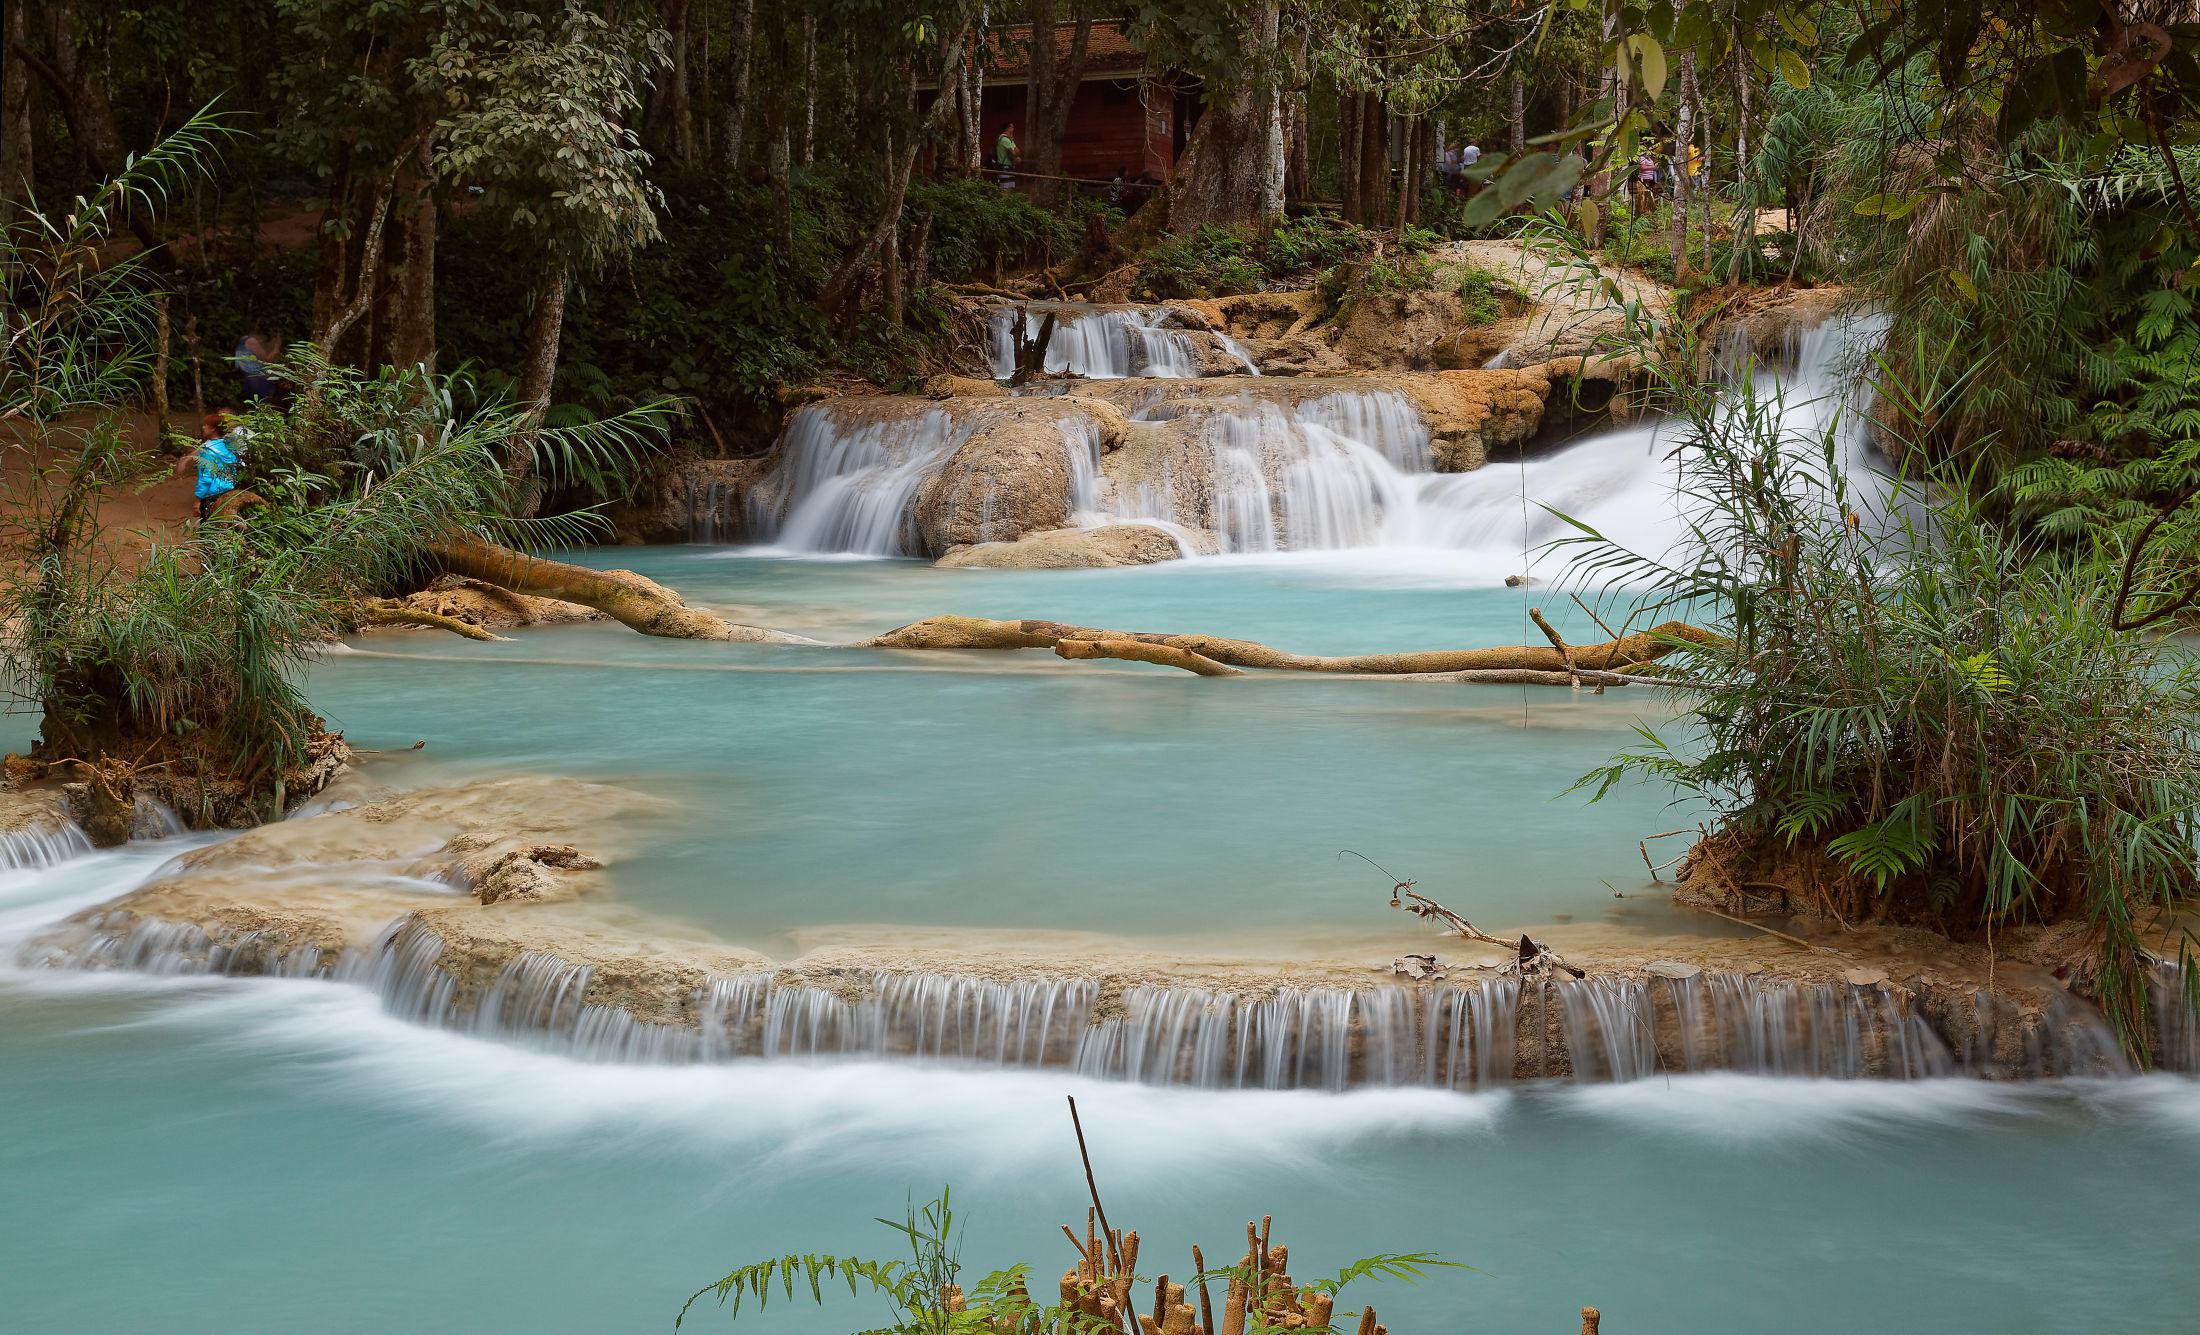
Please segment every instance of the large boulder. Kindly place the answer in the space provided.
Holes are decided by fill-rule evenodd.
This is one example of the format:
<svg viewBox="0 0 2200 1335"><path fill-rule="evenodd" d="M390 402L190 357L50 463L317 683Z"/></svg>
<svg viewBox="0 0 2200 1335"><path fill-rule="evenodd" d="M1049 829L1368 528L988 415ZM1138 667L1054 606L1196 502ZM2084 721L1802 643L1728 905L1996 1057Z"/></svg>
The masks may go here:
<svg viewBox="0 0 2200 1335"><path fill-rule="evenodd" d="M1100 455L1121 445L1127 424L1123 413L1112 405L1080 396L982 401L959 400L972 427L968 436L918 494L915 517L921 548L934 557L956 547L1015 540L1031 532L1071 527L1081 492L1098 484Z"/></svg>
<svg viewBox="0 0 2200 1335"><path fill-rule="evenodd" d="M1551 381L1539 371L1470 370L1408 376L1369 377L1370 381L1398 390L1412 403L1429 427L1434 466L1444 472L1472 471L1486 463L1492 450L1516 447L1530 440L1541 426Z"/></svg>
<svg viewBox="0 0 2200 1335"><path fill-rule="evenodd" d="M1461 298L1453 291L1426 290L1356 295L1349 299L1332 327L1336 350L1350 366L1366 370L1427 370L1438 366L1438 347L1465 323Z"/></svg>
<svg viewBox="0 0 2200 1335"><path fill-rule="evenodd" d="M1181 558L1183 553L1176 538L1160 528L1143 524L1121 524L1082 529L1057 529L1029 534L1014 542L996 542L956 548L935 562L941 567L1043 570L1119 567L1152 564Z"/></svg>

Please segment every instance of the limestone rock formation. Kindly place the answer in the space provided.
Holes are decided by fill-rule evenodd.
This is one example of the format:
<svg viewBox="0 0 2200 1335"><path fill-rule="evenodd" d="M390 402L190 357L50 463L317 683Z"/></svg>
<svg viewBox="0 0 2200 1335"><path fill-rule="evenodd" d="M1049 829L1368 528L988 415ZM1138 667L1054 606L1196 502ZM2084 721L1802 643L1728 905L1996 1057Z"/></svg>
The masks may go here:
<svg viewBox="0 0 2200 1335"><path fill-rule="evenodd" d="M993 542L952 549L935 563L943 567L1041 570L1118 567L1151 564L1180 558L1183 554L1177 540L1162 529L1140 524L1121 524L1079 529L1059 529L1031 533L1014 542Z"/></svg>
<svg viewBox="0 0 2200 1335"><path fill-rule="evenodd" d="M1096 456L1120 445L1127 425L1121 410L1079 397L954 400L970 427L969 435L918 495L914 519L924 552L937 556L955 547L1015 540L1030 532L1071 527L1073 496L1082 468L1097 475Z"/></svg>

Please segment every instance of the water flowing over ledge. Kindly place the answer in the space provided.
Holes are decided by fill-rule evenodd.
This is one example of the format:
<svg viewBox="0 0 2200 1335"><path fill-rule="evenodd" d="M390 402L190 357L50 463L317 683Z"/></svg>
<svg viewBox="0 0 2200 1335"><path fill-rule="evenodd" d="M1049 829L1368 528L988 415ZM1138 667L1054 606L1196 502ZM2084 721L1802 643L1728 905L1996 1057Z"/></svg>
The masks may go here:
<svg viewBox="0 0 2200 1335"><path fill-rule="evenodd" d="M800 1059L896 1060L1072 1071L1095 1078L1219 1090L1411 1087L1474 1090L1545 1078L1597 1084L1707 1071L1833 1079L2114 1077L2133 1074L2104 1021L2089 1005L2061 995L2035 1005L2018 996L1928 980L1806 981L1666 964L1576 979L1293 986L1270 977L1230 985L1168 986L1076 975L1003 978L841 967L668 975L651 996L598 999L598 969L543 950L520 950L486 971L418 914L390 924L370 947L332 951L264 931L218 936L198 926L137 919L109 926L30 962L69 967L330 980L373 990L388 1013L404 1020L597 1061L659 1063ZM2154 986L2157 1064L2164 1069L2200 1073L2200 1036L2183 1004L2174 965L2162 965Z"/></svg>
<svg viewBox="0 0 2200 1335"><path fill-rule="evenodd" d="M1130 353L1110 353L1092 382L1051 382L1066 392L1038 399L849 397L803 407L790 421L770 470L747 494L744 533L781 551L942 558L961 543L1009 543L1059 530L1145 524L1168 531L1183 556L1406 550L1441 554L1493 582L1535 566L1550 542L1576 533L1567 515L1642 553L1669 553L1689 539L1691 501L1675 491L1674 440L1656 422L1617 428L1550 452L1491 465L1492 450L1525 447L1559 388L1547 372L1482 371L1413 375L1193 380L1123 371ZM1862 405L1843 389L1845 370L1884 335L1883 320L1847 317L1798 335L1789 373L1729 374L1735 386L1776 407L1794 448L1816 456L1830 435L1869 512L1890 500L1875 471ZM1070 332L1112 329L1110 349L1164 334L1110 309L1057 328L1056 349ZM725 494L705 493L706 517L690 529L703 538L724 530Z"/></svg>

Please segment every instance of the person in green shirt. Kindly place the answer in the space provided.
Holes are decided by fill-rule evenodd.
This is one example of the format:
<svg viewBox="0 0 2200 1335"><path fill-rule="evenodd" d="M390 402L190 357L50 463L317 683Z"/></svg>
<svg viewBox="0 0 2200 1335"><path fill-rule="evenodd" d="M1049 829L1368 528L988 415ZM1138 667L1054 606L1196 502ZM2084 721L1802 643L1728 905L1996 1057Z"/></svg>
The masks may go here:
<svg viewBox="0 0 2200 1335"><path fill-rule="evenodd" d="M1015 184L1012 174L1016 169L1018 148L1014 138L1015 124L1011 122L1003 128L994 146L994 155L998 169L1003 173L1001 184L1004 189L1013 189Z"/></svg>

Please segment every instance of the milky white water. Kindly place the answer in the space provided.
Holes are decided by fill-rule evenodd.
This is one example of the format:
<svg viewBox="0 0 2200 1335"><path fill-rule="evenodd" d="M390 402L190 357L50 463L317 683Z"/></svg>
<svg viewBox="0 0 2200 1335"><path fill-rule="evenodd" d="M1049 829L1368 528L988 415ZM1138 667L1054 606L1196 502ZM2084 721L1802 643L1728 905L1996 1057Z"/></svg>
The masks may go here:
<svg viewBox="0 0 2200 1335"><path fill-rule="evenodd" d="M2179 1076L2099 1083L1861 1082L1710 1076L1494 1092L1202 1092L1041 1072L841 1061L662 1066L596 1063L405 1022L363 988L326 982L30 972L0 969L0 1329L96 1332L664 1330L687 1293L740 1262L787 1249L891 1253L894 1238L869 1220L953 1182L972 1268L1030 1259L1044 1283L1069 1257L1054 1225L1079 1218L1084 1197L1061 1097L1078 1096L1112 1220L1141 1229L1153 1269L1182 1275L1192 1240L1220 1255L1247 1219L1273 1212L1302 1278L1372 1251L1431 1249L1481 1271L1353 1290L1397 1332L1572 1332L1585 1304L1623 1335L2185 1329L2200 1295L2181 1227L2200 1185L2200 1084ZM621 901L783 955L808 931L880 925L1093 930L1157 944L1388 951L1428 942L1388 907L1381 878L1334 855L1357 846L1497 928L1564 922L1663 932L1686 923L1643 870L1636 840L1692 819L1643 788L1586 808L1560 790L1623 743L1653 697L1327 680L1203 681L1146 666L1066 664L1046 654L908 654L664 643L589 624L487 645L423 635L378 635L312 669L313 701L362 748L428 748L365 761L371 778L404 785L520 773L567 774L670 797L611 875ZM1655 537L1674 530L1649 429L1556 456L1413 484L1465 493L1374 512L1386 542L1253 552L1142 570L1048 573L935 570L909 561L790 559L704 548L593 552L749 620L842 642L932 613L1044 617L1132 629L1199 629L1325 653L1533 641L1531 601L1583 640L1594 627L1556 595L1499 587L1545 522L1519 492ZM39 927L136 884L203 835L106 851L9 844L0 858L0 961ZM1413 457L1368 444L1383 405L1354 402L1298 414L1411 481ZM760 1324L807 1333L875 1326L880 1309L844 1300L825 1315L776 1303ZM1314 512L1272 503L1270 519L1302 534Z"/></svg>

